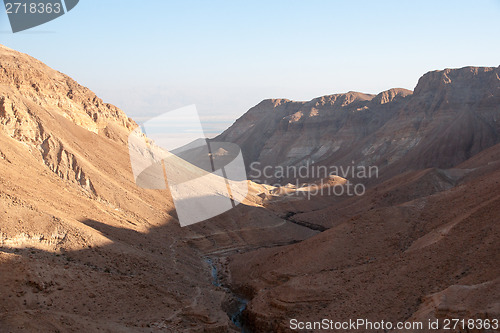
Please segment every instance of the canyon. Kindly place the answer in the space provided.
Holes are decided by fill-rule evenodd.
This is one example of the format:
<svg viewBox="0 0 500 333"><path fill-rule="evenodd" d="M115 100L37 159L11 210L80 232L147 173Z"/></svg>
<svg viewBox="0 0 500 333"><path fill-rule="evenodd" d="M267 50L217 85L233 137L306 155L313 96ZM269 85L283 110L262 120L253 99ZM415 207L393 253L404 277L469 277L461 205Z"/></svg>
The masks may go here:
<svg viewBox="0 0 500 333"><path fill-rule="evenodd" d="M129 158L128 137L138 125L119 108L105 102L72 79L25 54L0 46L0 296L0 332L73 332L290 332L289 319L305 320L364 318L374 320L411 321L450 318L499 318L500 308L499 232L500 200L500 68L467 67L429 72L422 77L413 91L394 88L376 95L351 92L320 97L307 102L273 99L260 102L214 140L235 143L241 147L248 171L252 162L274 167L327 166L376 166L380 172L376 177L361 180L367 189L363 196L316 195L309 198L292 185L277 187L295 181L289 177L252 178L247 182L249 191L245 200L234 209L203 222L180 228L170 190L143 189L135 184ZM343 186L352 177L340 175L326 179L326 187ZM305 176L301 190L305 194L318 179Z"/></svg>

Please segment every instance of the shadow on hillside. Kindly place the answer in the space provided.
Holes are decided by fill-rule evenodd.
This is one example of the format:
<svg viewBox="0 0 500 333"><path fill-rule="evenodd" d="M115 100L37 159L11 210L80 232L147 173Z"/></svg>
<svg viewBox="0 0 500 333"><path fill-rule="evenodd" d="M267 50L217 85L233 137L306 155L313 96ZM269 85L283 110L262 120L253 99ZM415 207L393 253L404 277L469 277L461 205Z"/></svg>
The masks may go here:
<svg viewBox="0 0 500 333"><path fill-rule="evenodd" d="M0 293L4 301L0 308L0 332L63 332L71 330L96 331L102 329L114 332L163 330L170 326L181 332L186 328L201 327L206 328L231 327L226 314L221 310L225 292L212 285L211 267L204 261L204 250L226 249L228 244L236 248L272 246L273 236L270 229L261 228L262 221L267 219L280 227L275 230L276 234L282 234L282 220L262 208L239 205L234 209L201 223L181 228L176 220L151 228L146 232L138 232L133 222L121 221L122 225L112 225L93 219L80 219L82 224L108 239L110 243L96 246L87 241L75 228L62 240L53 240L46 236L42 239L30 239L33 245L20 248L0 247ZM302 240L305 236L295 230L288 236L280 235L276 244L280 245ZM247 222L257 224L256 230L239 231ZM74 245L76 250L64 249ZM258 223L248 218L255 217Z"/></svg>

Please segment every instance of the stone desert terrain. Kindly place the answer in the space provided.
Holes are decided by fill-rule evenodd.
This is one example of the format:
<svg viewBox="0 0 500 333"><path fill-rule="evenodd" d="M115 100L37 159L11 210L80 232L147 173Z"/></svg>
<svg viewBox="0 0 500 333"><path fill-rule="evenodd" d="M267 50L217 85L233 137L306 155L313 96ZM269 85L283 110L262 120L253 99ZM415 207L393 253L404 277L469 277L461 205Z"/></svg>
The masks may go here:
<svg viewBox="0 0 500 333"><path fill-rule="evenodd" d="M413 91L396 88L374 95L352 92L321 97L308 102L265 100L247 112L215 140L237 143L242 149L248 168L254 161L263 166L376 166L380 174L370 179L335 178L328 184L345 184L345 180L362 181L367 191L361 196L318 195L308 199L292 186L276 188L294 180L289 178L251 179L247 199L234 209L201 223L180 228L169 190L147 190L136 186L131 170L127 140L137 124L116 107L103 102L96 95L67 76L22 53L0 46L0 304L0 332L289 332L289 320L356 319L410 321L451 318L500 318L499 222L500 212L500 68L475 68L449 69L426 73ZM319 180L308 176L303 192Z"/></svg>

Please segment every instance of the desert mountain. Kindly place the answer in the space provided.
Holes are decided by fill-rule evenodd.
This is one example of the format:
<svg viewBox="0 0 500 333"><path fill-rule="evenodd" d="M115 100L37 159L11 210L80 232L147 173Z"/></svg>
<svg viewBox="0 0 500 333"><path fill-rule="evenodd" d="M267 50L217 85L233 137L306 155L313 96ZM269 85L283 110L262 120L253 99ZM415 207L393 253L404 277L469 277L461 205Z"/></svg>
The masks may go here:
<svg viewBox="0 0 500 333"><path fill-rule="evenodd" d="M276 202L266 207L296 223L315 227L323 232L302 242L278 248L268 248L231 256L227 262L232 286L251 299L245 312L246 322L257 331L289 332L291 317L305 322L328 318L343 321L355 318L365 318L373 322L382 319L393 322L451 318L497 318L500 313L499 248L500 166L499 122L500 112L500 68L468 68L430 72L421 77L414 91L392 90L373 96L355 93L327 96L304 103L284 100L263 101L239 119L219 139L233 140L242 146L249 163L257 161L264 165L300 165L312 160L321 165L344 164L377 165L383 176L370 184L364 196L344 197L322 196L309 201Z"/></svg>
<svg viewBox="0 0 500 333"><path fill-rule="evenodd" d="M307 102L297 102L281 99L263 101L251 109L215 140L236 142L241 146L248 166L253 162L259 162L262 169L266 166L298 166L306 164L348 166L354 161L354 165L377 166L386 178L405 171L431 167L448 168L462 162L481 151L500 142L500 111L498 107L500 100L500 68L482 68L466 67L459 69L452 69L430 72L421 77L413 92L403 89L393 89L374 95L351 92L320 97ZM279 179L264 179L272 183Z"/></svg>

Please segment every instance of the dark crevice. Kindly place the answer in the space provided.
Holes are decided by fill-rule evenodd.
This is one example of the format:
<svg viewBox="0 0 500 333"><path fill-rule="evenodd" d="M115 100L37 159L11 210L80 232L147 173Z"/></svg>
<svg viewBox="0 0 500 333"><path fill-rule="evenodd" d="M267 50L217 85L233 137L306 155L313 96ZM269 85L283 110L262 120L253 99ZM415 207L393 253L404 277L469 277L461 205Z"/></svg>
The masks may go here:
<svg viewBox="0 0 500 333"><path fill-rule="evenodd" d="M283 218L288 221L295 224L308 228L312 230L323 232L329 229L325 227L324 226L308 222L302 221L298 221L294 219L293 220L293 216L302 212L289 212L291 211L287 212Z"/></svg>

